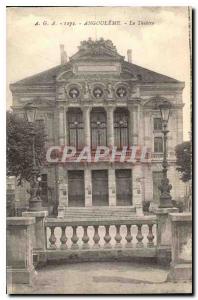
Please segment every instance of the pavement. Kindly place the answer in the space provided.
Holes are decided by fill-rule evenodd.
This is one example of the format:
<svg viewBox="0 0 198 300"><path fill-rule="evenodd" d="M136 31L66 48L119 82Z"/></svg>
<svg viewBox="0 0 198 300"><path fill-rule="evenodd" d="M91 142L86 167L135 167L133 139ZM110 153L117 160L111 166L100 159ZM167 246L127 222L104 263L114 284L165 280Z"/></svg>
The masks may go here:
<svg viewBox="0 0 198 300"><path fill-rule="evenodd" d="M88 294L149 294L156 293L154 294L191 293L192 289L192 282L187 282L175 283L166 281L168 270L157 265L153 265L127 262L106 262L98 263L83 263L54 265L49 265L36 271L34 281L32 286L26 285L19 285L8 286L7 289L9 294Z"/></svg>

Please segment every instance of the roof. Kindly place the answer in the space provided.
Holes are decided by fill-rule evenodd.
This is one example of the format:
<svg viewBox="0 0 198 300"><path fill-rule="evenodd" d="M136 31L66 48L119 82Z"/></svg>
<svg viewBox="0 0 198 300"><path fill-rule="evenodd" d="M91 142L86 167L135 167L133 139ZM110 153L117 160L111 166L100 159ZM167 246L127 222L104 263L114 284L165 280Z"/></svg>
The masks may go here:
<svg viewBox="0 0 198 300"><path fill-rule="evenodd" d="M84 61L100 61L104 56L104 60L116 60L120 62L122 66L121 78L132 78L137 77L141 82L146 83L180 83L180 81L162 74L158 73L142 67L135 64L124 61L124 57L118 54L116 48L111 41L108 40L106 41L102 39L98 41L93 41L89 39L88 41L83 41L79 47L79 51L71 57L69 62L64 65L59 65L47 70L29 77L23 79L18 81L10 86L33 85L41 85L50 84L55 82L55 77L64 71L68 70L72 70L72 64L77 61L83 60Z"/></svg>

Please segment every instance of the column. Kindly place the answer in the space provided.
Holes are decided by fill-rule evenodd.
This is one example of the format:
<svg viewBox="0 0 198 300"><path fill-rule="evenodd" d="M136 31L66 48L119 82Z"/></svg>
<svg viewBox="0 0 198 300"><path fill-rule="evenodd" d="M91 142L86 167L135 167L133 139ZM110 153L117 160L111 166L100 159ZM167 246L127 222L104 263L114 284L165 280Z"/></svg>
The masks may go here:
<svg viewBox="0 0 198 300"><path fill-rule="evenodd" d="M59 107L59 117L58 115L59 123L59 145L64 145L65 139L65 129L64 118L65 120L64 113L64 107Z"/></svg>
<svg viewBox="0 0 198 300"><path fill-rule="evenodd" d="M138 145L144 146L144 139L143 141L144 135L144 123L143 112L143 108L139 103L137 111L137 123L138 139Z"/></svg>
<svg viewBox="0 0 198 300"><path fill-rule="evenodd" d="M68 145L69 141L68 140L68 122L67 117L68 107L64 107L64 144L67 145Z"/></svg>
<svg viewBox="0 0 198 300"><path fill-rule="evenodd" d="M116 183L115 174L115 170L116 169L112 168L108 170L108 180L109 196L109 206L116 206Z"/></svg>
<svg viewBox="0 0 198 300"><path fill-rule="evenodd" d="M84 171L85 181L85 207L89 207L92 206L92 181L91 170L88 168L87 167Z"/></svg>
<svg viewBox="0 0 198 300"><path fill-rule="evenodd" d="M136 215L138 216L142 216L143 214L143 197L142 180L143 180L142 176L141 163L137 163L133 166L132 173L132 179L133 197L133 204L136 208Z"/></svg>
<svg viewBox="0 0 198 300"><path fill-rule="evenodd" d="M112 146L114 146L114 111L115 107L111 106L107 106L109 107L106 107L107 117L107 143L109 147Z"/></svg>
<svg viewBox="0 0 198 300"><path fill-rule="evenodd" d="M89 106L85 106L81 109L83 110L83 114L84 130L84 140L85 146L90 146L91 144L90 126L90 112L91 108Z"/></svg>
<svg viewBox="0 0 198 300"><path fill-rule="evenodd" d="M130 117L130 125L129 130L130 140L130 144L133 145L137 145L138 143L138 111L137 106L131 106L129 107Z"/></svg>

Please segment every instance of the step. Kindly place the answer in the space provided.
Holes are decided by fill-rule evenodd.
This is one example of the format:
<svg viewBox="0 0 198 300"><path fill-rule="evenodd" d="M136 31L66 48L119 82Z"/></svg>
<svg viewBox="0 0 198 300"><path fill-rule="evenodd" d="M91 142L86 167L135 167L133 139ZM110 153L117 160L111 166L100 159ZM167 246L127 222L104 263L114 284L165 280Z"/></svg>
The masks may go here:
<svg viewBox="0 0 198 300"><path fill-rule="evenodd" d="M71 207L67 207L65 213L65 217L68 218L89 219L95 217L103 218L104 217L118 217L116 216L123 217L123 218L126 217L126 218L130 217L135 214L135 207L130 207L132 206L128 207L75 207L77 208Z"/></svg>

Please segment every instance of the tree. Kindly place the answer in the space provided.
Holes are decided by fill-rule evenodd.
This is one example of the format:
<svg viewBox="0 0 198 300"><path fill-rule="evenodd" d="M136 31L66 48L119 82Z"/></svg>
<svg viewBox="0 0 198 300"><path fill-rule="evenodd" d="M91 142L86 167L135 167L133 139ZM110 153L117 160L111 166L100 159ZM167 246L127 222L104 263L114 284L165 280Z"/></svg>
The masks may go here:
<svg viewBox="0 0 198 300"><path fill-rule="evenodd" d="M192 176L192 146L190 141L186 141L188 142L184 142L181 144L177 145L175 149L176 155L176 160L177 170L181 175L181 179L183 182L187 182L191 180Z"/></svg>
<svg viewBox="0 0 198 300"><path fill-rule="evenodd" d="M21 118L12 112L8 111L7 114L7 161L7 175L12 176L16 176L19 185L21 185L23 181L30 181L31 176L33 169L32 144L32 140L31 129L29 123L25 119ZM35 122L34 128L35 136L35 155L37 166L40 168L44 162L45 158L45 151L44 144L45 142L44 125L41 125L40 122Z"/></svg>

